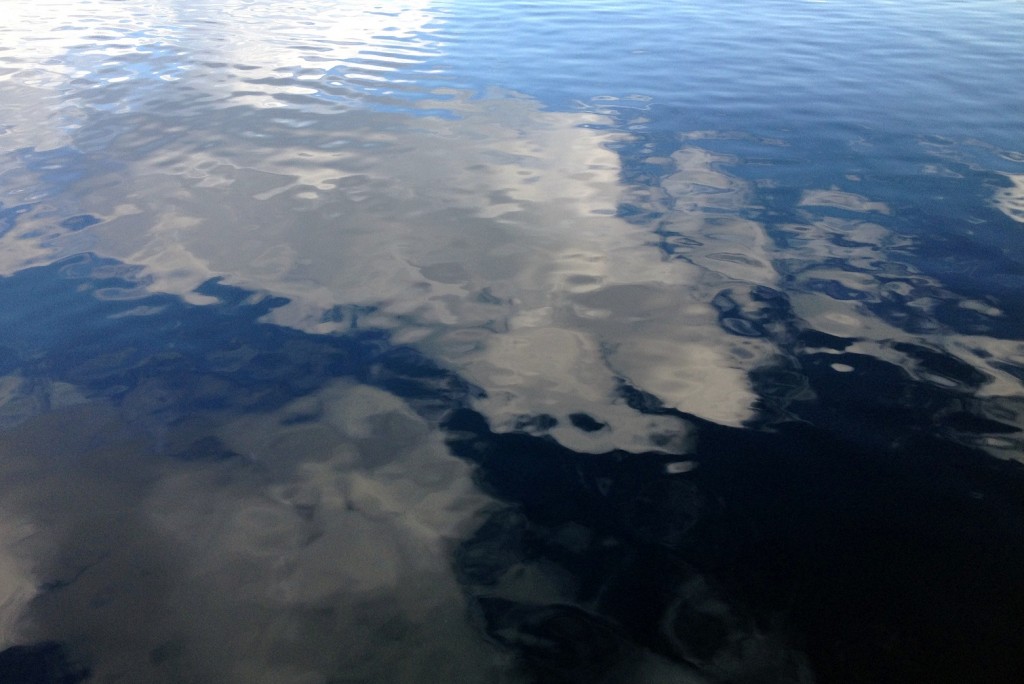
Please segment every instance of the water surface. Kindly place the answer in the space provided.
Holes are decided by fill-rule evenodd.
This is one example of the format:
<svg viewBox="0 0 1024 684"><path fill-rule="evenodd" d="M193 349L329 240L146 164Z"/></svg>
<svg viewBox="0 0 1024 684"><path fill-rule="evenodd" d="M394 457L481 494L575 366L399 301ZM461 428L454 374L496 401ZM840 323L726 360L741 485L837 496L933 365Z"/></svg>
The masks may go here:
<svg viewBox="0 0 1024 684"><path fill-rule="evenodd" d="M959 2L548 2L10 2L0 36L0 680L19 682L1021 682L1024 670L1024 157L1024 5L1010 0Z"/></svg>

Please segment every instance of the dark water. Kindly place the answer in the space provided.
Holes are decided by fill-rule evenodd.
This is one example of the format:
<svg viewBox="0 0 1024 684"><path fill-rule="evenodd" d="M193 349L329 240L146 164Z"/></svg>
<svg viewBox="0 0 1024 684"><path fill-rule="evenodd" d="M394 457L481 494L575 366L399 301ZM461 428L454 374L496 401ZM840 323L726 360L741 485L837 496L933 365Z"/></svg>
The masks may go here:
<svg viewBox="0 0 1024 684"><path fill-rule="evenodd" d="M366 2L5 1L0 24L0 682L252 683L459 682L617 683L804 682L1024 682L1024 5L1014 0L884 2L370 3Z"/></svg>

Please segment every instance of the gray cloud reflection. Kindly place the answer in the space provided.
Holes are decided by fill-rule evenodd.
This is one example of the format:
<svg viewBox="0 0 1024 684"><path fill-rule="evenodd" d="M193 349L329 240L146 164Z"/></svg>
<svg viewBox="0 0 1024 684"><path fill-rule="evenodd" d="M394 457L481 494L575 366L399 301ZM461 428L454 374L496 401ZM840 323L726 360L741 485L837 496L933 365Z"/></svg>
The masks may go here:
<svg viewBox="0 0 1024 684"><path fill-rule="evenodd" d="M126 677L134 681L311 682L342 676L348 681L508 681L509 664L464 620L464 599L449 569L447 544L465 535L492 502L470 484L469 465L450 455L439 435L397 398L379 390L339 383L268 414L227 419L202 431L190 425L164 434L164 450L216 439L226 451L242 454L225 460L158 458L130 415L134 407L86 403L22 423L0 437L3 525L0 529L0 627L3 644L50 639L68 642L88 658L97 682ZM313 423L294 423L312 411L321 418Z"/></svg>

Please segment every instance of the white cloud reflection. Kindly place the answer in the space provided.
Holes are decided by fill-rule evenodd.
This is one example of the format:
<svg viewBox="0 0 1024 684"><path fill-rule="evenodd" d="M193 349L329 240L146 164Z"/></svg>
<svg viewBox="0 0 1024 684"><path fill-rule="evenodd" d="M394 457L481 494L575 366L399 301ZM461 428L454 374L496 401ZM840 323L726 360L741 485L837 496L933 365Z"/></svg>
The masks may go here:
<svg viewBox="0 0 1024 684"><path fill-rule="evenodd" d="M862 218L808 217L804 223L782 226L791 236L784 265L789 274L792 290L787 294L794 311L812 329L854 341L845 351L883 360L902 368L913 380L962 392L964 403L980 414L1024 431L1024 386L1011 369L1024 367L1024 342L979 334L962 334L940 320L936 312L940 305L951 304L995 321L1006 314L987 302L967 299L943 286L942 282L895 258L912 242L871 221L870 212ZM1009 435L961 435L957 438L986 450L999 457L1020 460L1024 442L1016 432ZM965 384L963 378L941 372L924 364L905 344L946 356L981 374L980 385ZM871 313L870 304L895 303L914 321L911 331ZM846 293L822 291L821 283L837 286ZM886 213L876 206L866 211Z"/></svg>
<svg viewBox="0 0 1024 684"><path fill-rule="evenodd" d="M201 154L183 171L168 160L180 156L177 146L130 165L106 191L83 199L89 211L108 219L91 230L96 251L144 266L156 289L176 293L197 304L207 301L193 290L210 276L225 276L228 283L289 297L291 304L273 313L272 321L319 333L346 328L351 321L325 322L323 314L340 304L375 308L362 324L391 328L494 392L486 405L497 426L505 425L518 412L534 413L557 404L557 418L586 409L611 429L586 438L593 449L656 447L645 436L649 420L624 407L596 410L611 401L616 374L683 410L734 425L749 417L753 396L743 374L766 349L750 341L737 346L718 326L707 293L739 277L770 278L759 226L751 222L711 220L680 210L676 220L696 225L708 241L692 263L666 261L645 230L613 216L622 195L618 156L608 148L616 136L592 127L605 122L597 115L542 112L533 101L508 97L453 106L460 118L409 120L355 111L334 121L338 135L352 142L375 137L375 145L350 156L308 149L242 147L229 162ZM508 348L501 335L534 338L545 330L584 341L557 351L577 358L560 366L572 391L547 397L536 355L501 360ZM581 403L575 369L589 366L601 398ZM698 207L707 201L702 190L668 187L676 200ZM513 375L489 387L488 363ZM702 162L698 150L679 154L690 171ZM715 201L738 190L717 188ZM192 135L224 136L224 131L196 131Z"/></svg>
<svg viewBox="0 0 1024 684"><path fill-rule="evenodd" d="M1019 223L1024 223L1024 174L1005 174L1010 182L1010 186L997 191L995 197L995 206L1010 218Z"/></svg>
<svg viewBox="0 0 1024 684"><path fill-rule="evenodd" d="M714 157L693 147L674 156L679 171L663 188L676 205L675 219L706 238L705 249L688 262L667 262L646 231L614 216L624 192L614 134L601 130L609 121L599 114L543 111L535 101L506 94L472 101L452 90L427 97L427 107L441 97L452 118L414 118L357 108L322 109L338 66L367 56L395 67L430 52L432 13L422 4L380 13L341 8L311 23L294 22L268 36L253 6L229 6L232 40L213 40L217 32L204 29L196 42L190 21L175 29L174 16L193 12L169 3L125 45L114 43L107 67L80 76L109 85L113 71L133 49L145 52L147 69L133 74L135 100L146 94L165 112L178 111L183 124L140 120L109 142L101 157L118 160L118 166L92 176L99 189L81 197L78 208L106 219L91 230L89 249L144 266L156 289L179 294L197 305L209 300L193 290L209 277L290 298L291 304L274 312L272 321L322 333L350 324L326 322L324 314L340 304L375 308L363 324L392 328L398 339L415 342L490 391L482 405L499 429L507 428L519 413L549 412L565 424L567 415L584 411L609 428L591 435L556 429L561 440L589 450L660 448L650 438L651 421L613 400L617 375L687 412L736 426L751 415L754 397L744 374L768 350L752 340L737 345L718 327L707 292L736 278L770 280L760 227L750 222L705 219L701 212L718 202L738 202L745 189L712 167ZM240 65L215 72L230 81L217 85L191 72L170 84L148 78L165 60L153 58L155 47L192 45L190 63ZM548 367L535 353L508 357L510 339L576 340L555 351L564 361ZM8 241L22 244L16 268L46 253L24 254L39 223L26 217ZM681 421L657 420L657 443L668 429L686 432ZM63 22L45 4L34 19L37 24ZM81 45L85 35L74 30L55 49ZM289 112L248 101L256 93L273 100ZM55 240L50 249L81 250L81 242ZM556 389L540 376L556 368L563 374ZM91 106L85 90L65 99ZM291 82L310 92L278 93ZM589 380L573 377L584 366Z"/></svg>

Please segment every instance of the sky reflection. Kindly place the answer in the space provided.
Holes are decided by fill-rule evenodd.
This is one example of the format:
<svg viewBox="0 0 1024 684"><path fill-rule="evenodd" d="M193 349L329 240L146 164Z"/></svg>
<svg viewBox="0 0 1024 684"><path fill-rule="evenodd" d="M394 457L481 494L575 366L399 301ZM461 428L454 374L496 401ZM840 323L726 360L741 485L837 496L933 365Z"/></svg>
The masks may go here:
<svg viewBox="0 0 1024 684"><path fill-rule="evenodd" d="M650 37L615 58L652 71L599 75L582 56L551 66L542 59L579 15L575 9L518 8L549 36L531 61L470 78L459 56L487 47L488 60L514 59L487 41L511 35L493 4L456 26L460 8L417 1L369 9L361 3L113 3L15 2L0 38L0 650L50 642L99 681L214 682L811 681L856 661L863 681L914 671L916 648L947 653L952 625L970 624L995 651L992 668L1014 667L1012 638L997 639L1021 603L1004 566L1024 553L1014 540L1024 436L1020 152L999 147L1008 127L992 124L991 143L906 130L920 102L876 122L858 89L875 83L890 104L913 71L885 80L872 73L963 38L956 30L912 32L920 8L872 5L901 20L885 30L859 7L776 2L783 37L762 40L764 16L687 7L680 68L673 51L652 58ZM590 44L624 8L600 2L575 40ZM913 93L945 94L949 84L930 77L911 81ZM949 586L962 586L963 604L944 612ZM541 64L552 80L518 83ZM821 54L839 55L827 80ZM908 52L888 50L910 31ZM968 114L987 100L972 91ZM1005 55L999 40L981 52Z"/></svg>

